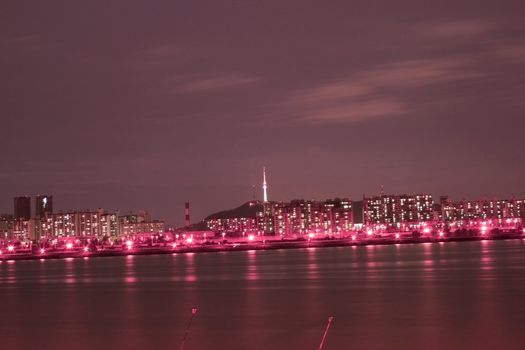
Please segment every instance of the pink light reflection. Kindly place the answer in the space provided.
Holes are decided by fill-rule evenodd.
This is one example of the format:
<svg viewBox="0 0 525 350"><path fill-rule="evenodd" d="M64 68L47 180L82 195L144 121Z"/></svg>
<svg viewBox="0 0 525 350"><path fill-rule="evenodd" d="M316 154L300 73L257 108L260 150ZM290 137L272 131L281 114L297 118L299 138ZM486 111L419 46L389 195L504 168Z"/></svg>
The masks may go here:
<svg viewBox="0 0 525 350"><path fill-rule="evenodd" d="M188 282L196 282L198 280L196 275L194 274L189 274L185 276L185 281Z"/></svg>
<svg viewBox="0 0 525 350"><path fill-rule="evenodd" d="M309 248L307 249L308 255L307 274L308 280L318 280L320 275L319 270L319 266L317 262L317 252L315 248ZM311 283L312 284L309 283L307 288L310 289L315 289L319 287L315 284Z"/></svg>
<svg viewBox="0 0 525 350"><path fill-rule="evenodd" d="M255 281L259 279L259 275L257 269L256 255L256 251L254 250L249 250L247 251L248 257L248 267L247 265L248 270L246 275L246 279L249 281Z"/></svg>
<svg viewBox="0 0 525 350"><path fill-rule="evenodd" d="M124 279L125 283L130 284L136 283L137 281L136 277L132 276L126 276Z"/></svg>
<svg viewBox="0 0 525 350"><path fill-rule="evenodd" d="M195 282L199 279L198 278L195 271L195 253L193 252L189 252L184 254L184 256L186 264L186 273L183 279L187 282Z"/></svg>

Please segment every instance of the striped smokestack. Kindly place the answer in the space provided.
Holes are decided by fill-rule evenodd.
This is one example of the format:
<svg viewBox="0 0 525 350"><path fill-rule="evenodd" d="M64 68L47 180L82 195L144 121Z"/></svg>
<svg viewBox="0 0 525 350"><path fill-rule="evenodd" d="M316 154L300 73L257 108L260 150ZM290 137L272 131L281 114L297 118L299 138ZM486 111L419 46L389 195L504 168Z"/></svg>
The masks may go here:
<svg viewBox="0 0 525 350"><path fill-rule="evenodd" d="M191 203L187 202L185 204L185 228L188 229L189 229L190 225L190 204Z"/></svg>

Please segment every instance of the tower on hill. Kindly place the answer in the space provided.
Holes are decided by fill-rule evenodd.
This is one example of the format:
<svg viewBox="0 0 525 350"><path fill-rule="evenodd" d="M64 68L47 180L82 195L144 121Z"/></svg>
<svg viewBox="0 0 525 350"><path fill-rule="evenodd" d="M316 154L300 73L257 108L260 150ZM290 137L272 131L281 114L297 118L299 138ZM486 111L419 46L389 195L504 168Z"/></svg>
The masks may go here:
<svg viewBox="0 0 525 350"><path fill-rule="evenodd" d="M266 180L266 174L265 167L263 167L263 186L262 184L263 192L263 202L266 203L268 202L267 188L268 188Z"/></svg>

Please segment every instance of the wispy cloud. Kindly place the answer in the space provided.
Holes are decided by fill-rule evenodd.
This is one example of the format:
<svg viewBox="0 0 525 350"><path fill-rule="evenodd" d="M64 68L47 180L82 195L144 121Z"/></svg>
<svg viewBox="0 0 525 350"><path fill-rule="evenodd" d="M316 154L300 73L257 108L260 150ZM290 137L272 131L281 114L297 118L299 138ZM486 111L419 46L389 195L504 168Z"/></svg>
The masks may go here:
<svg viewBox="0 0 525 350"><path fill-rule="evenodd" d="M409 60L380 65L356 74L355 78L364 85L373 88L386 87L411 88L458 80L473 78L479 76L479 73L468 70L469 60L458 58L436 58L432 59Z"/></svg>
<svg viewBox="0 0 525 350"><path fill-rule="evenodd" d="M217 89L229 88L248 85L259 81L259 78L249 76L245 76L241 74L237 73L230 73L226 74L211 76L207 76L197 77L191 80L186 81L180 85L180 89L184 91L191 92L195 92L212 90Z"/></svg>
<svg viewBox="0 0 525 350"><path fill-rule="evenodd" d="M35 42L38 38L38 36L36 35L18 35L16 36L12 36L4 39L3 42L9 44L20 44L31 43Z"/></svg>
<svg viewBox="0 0 525 350"><path fill-rule="evenodd" d="M335 122L355 122L367 120L374 118L386 116L403 114L409 112L407 106L399 100L393 98L379 97L372 97L358 101L354 101L330 106L323 106L304 111L301 120L317 123L322 122L326 122L330 123Z"/></svg>
<svg viewBox="0 0 525 350"><path fill-rule="evenodd" d="M133 69L141 70L164 69L169 66L172 66L188 59L191 55L188 49L178 45L172 44L159 44L161 45L152 46L137 52L130 59L129 66Z"/></svg>
<svg viewBox="0 0 525 350"><path fill-rule="evenodd" d="M196 62L202 62L204 58L208 54L196 48L189 48L174 44L163 44L150 47L136 53L129 61L129 65L132 69L137 70L157 71L164 73L159 79L163 92L173 94L203 92L250 85L262 80L258 77L239 72L218 69L212 70L207 66L201 66Z"/></svg>
<svg viewBox="0 0 525 350"><path fill-rule="evenodd" d="M525 45L521 44L514 43L514 44L501 45L497 46L494 52L497 57L503 59L508 63L525 64Z"/></svg>
<svg viewBox="0 0 525 350"><path fill-rule="evenodd" d="M478 77L481 74L467 70L469 61L461 59L444 58L440 59L409 60L380 65L350 75L335 81L328 82L301 92L290 98L285 104L292 111L295 119L314 122L350 122L361 121L374 118L399 115L409 113L412 109L409 103L400 97L400 92L405 90Z"/></svg>
<svg viewBox="0 0 525 350"><path fill-rule="evenodd" d="M33 34L28 34L26 35L18 35L5 38L0 40L0 45L5 46L7 50L15 50L21 52L29 52L55 48L58 46L54 43L43 37L39 35Z"/></svg>
<svg viewBox="0 0 525 350"><path fill-rule="evenodd" d="M472 37L482 35L490 32L494 30L496 26L492 22L479 19L459 19L461 20L439 21L432 21L416 25L415 29L419 36L428 38L443 39Z"/></svg>

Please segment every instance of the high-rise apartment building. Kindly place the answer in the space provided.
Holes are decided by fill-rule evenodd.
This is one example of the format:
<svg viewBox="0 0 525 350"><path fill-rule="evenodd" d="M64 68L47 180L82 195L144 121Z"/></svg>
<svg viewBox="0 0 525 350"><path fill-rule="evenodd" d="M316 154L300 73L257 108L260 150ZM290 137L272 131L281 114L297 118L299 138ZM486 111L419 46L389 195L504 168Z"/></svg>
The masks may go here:
<svg viewBox="0 0 525 350"><path fill-rule="evenodd" d="M15 197L14 200L14 218L17 220L28 221L31 217L31 197L27 196L21 196L19 197Z"/></svg>
<svg viewBox="0 0 525 350"><path fill-rule="evenodd" d="M39 218L42 218L53 213L53 198L52 196L44 195L37 195L35 198L35 216Z"/></svg>
<svg viewBox="0 0 525 350"><path fill-rule="evenodd" d="M364 199L364 215L366 224L376 224L395 225L405 223L431 221L435 219L434 210L434 201L432 195L428 194L422 194L418 195L381 195Z"/></svg>

